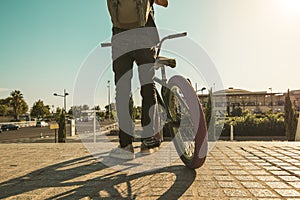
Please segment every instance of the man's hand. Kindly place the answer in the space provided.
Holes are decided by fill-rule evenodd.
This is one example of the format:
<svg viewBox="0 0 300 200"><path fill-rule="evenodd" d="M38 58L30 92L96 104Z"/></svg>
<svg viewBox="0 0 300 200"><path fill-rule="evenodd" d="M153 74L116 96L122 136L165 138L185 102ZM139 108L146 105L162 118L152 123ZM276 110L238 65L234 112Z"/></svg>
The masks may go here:
<svg viewBox="0 0 300 200"><path fill-rule="evenodd" d="M154 0L155 4L165 7L169 6L168 5L168 0L155 0L155 2Z"/></svg>

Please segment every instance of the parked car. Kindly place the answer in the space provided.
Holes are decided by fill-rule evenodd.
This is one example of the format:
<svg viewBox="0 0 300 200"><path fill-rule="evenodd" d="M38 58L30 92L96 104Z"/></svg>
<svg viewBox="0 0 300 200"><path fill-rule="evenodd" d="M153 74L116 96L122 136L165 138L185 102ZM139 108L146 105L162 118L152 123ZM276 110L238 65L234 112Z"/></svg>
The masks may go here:
<svg viewBox="0 0 300 200"><path fill-rule="evenodd" d="M44 121L37 121L36 126L37 127L42 127L49 126L47 125L49 124Z"/></svg>
<svg viewBox="0 0 300 200"><path fill-rule="evenodd" d="M21 129L20 128L18 125L10 124L6 124L1 126L2 131L17 130Z"/></svg>

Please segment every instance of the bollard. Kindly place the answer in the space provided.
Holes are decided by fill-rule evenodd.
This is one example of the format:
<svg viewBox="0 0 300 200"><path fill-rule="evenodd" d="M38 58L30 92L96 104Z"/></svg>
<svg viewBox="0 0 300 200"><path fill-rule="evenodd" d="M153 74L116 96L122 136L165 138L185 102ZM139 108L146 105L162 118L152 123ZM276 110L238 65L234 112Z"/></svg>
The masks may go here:
<svg viewBox="0 0 300 200"><path fill-rule="evenodd" d="M230 125L230 140L233 141L234 139L234 129L233 125Z"/></svg>
<svg viewBox="0 0 300 200"><path fill-rule="evenodd" d="M40 138L43 138L43 135L41 131L40 136Z"/></svg>

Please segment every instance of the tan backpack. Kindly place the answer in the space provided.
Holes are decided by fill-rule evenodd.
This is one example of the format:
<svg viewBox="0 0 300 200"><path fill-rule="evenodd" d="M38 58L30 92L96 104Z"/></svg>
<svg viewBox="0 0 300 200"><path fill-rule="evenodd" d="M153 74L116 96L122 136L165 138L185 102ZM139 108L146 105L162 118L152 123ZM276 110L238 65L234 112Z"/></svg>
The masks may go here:
<svg viewBox="0 0 300 200"><path fill-rule="evenodd" d="M123 29L131 29L136 28L143 27L146 25L151 8L149 0L107 0L107 4L113 25L115 27Z"/></svg>

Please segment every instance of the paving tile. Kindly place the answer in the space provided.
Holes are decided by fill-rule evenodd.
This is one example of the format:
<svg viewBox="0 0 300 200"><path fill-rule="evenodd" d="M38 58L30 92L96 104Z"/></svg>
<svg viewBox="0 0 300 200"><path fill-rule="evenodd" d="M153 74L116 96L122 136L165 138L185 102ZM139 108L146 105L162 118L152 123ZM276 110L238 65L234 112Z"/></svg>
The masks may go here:
<svg viewBox="0 0 300 200"><path fill-rule="evenodd" d="M270 173L271 173L278 176L281 175L291 175L291 174L285 171L281 170L282 171L270 171Z"/></svg>
<svg viewBox="0 0 300 200"><path fill-rule="evenodd" d="M223 170L224 168L224 167L220 165L212 166L209 165L209 169L212 170Z"/></svg>
<svg viewBox="0 0 300 200"><path fill-rule="evenodd" d="M267 189L250 189L249 191L256 197L276 197L276 194L275 194L271 191Z"/></svg>
<svg viewBox="0 0 300 200"><path fill-rule="evenodd" d="M293 189L276 189L274 190L282 196L285 197L300 197L300 193L297 191Z"/></svg>
<svg viewBox="0 0 300 200"><path fill-rule="evenodd" d="M232 181L235 179L231 176L214 176L214 178L218 181Z"/></svg>
<svg viewBox="0 0 300 200"><path fill-rule="evenodd" d="M229 175L230 173L228 171L224 170L217 170L213 171L213 174L218 175Z"/></svg>
<svg viewBox="0 0 300 200"><path fill-rule="evenodd" d="M203 175L205 176L198 176L197 175L196 180L205 181L212 181L212 177L208 175Z"/></svg>
<svg viewBox="0 0 300 200"><path fill-rule="evenodd" d="M265 182L265 184L266 184L271 188L275 189L275 188L279 189L290 188L292 187L282 182Z"/></svg>
<svg viewBox="0 0 300 200"><path fill-rule="evenodd" d="M199 188L218 188L219 187L215 182L209 181L199 181L197 184Z"/></svg>
<svg viewBox="0 0 300 200"><path fill-rule="evenodd" d="M254 178L256 177L247 175L245 176L236 176L234 177L240 181L253 181L256 179Z"/></svg>
<svg viewBox="0 0 300 200"><path fill-rule="evenodd" d="M298 167L300 167L300 162L299 161L292 164Z"/></svg>
<svg viewBox="0 0 300 200"><path fill-rule="evenodd" d="M274 176L256 176L256 178L264 182L269 181L279 181L279 179Z"/></svg>
<svg viewBox="0 0 300 200"><path fill-rule="evenodd" d="M283 167L282 168L289 171L299 171L300 169L299 167L291 166L285 166Z"/></svg>
<svg viewBox="0 0 300 200"><path fill-rule="evenodd" d="M274 198L256 198L256 200L282 200L282 198L276 198L272 197ZM294 200L295 200L295 199L294 198Z"/></svg>
<svg viewBox="0 0 300 200"><path fill-rule="evenodd" d="M239 166L235 165L233 166L226 166L226 169L233 170L241 170L243 169Z"/></svg>
<svg viewBox="0 0 300 200"><path fill-rule="evenodd" d="M244 191L239 189L224 189L223 191L227 197L246 197L247 195L248 194Z"/></svg>
<svg viewBox="0 0 300 200"><path fill-rule="evenodd" d="M241 182L242 185L246 188L258 188L262 189L265 188L261 183L257 182Z"/></svg>
<svg viewBox="0 0 300 200"><path fill-rule="evenodd" d="M232 182L218 182L218 185L222 188L240 188L242 187L237 184L238 183Z"/></svg>
<svg viewBox="0 0 300 200"><path fill-rule="evenodd" d="M268 175L270 174L266 171L262 170L253 170L255 171L251 171L249 172L253 175Z"/></svg>
<svg viewBox="0 0 300 200"><path fill-rule="evenodd" d="M299 189L300 189L300 182L286 182L289 184L293 186L294 188Z"/></svg>
<svg viewBox="0 0 300 200"><path fill-rule="evenodd" d="M228 162L225 161L220 162L225 166L236 166L236 164L232 162L230 162L226 161Z"/></svg>
<svg viewBox="0 0 300 200"><path fill-rule="evenodd" d="M241 170L229 170L230 173L234 175L248 175L249 173L245 171Z"/></svg>
<svg viewBox="0 0 300 200"><path fill-rule="evenodd" d="M295 176L278 176L285 181L292 181L290 182L295 181L300 182L300 178L299 178Z"/></svg>
<svg viewBox="0 0 300 200"><path fill-rule="evenodd" d="M260 167L254 166L245 166L244 168L250 171L254 170L254 171L262 169Z"/></svg>
<svg viewBox="0 0 300 200"><path fill-rule="evenodd" d="M250 163L248 163L250 162L245 160L245 162L237 161L239 164L239 165L244 166L254 166L254 164Z"/></svg>
<svg viewBox="0 0 300 200"><path fill-rule="evenodd" d="M218 197L223 195L223 192L221 190L211 189L208 189L204 190L200 190L198 191L198 195L201 197Z"/></svg>

